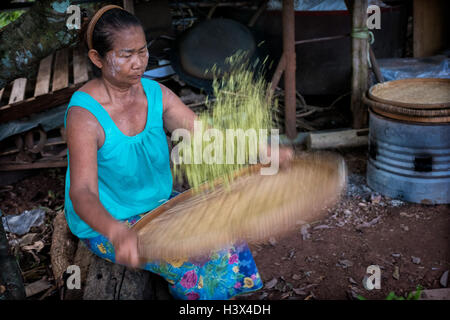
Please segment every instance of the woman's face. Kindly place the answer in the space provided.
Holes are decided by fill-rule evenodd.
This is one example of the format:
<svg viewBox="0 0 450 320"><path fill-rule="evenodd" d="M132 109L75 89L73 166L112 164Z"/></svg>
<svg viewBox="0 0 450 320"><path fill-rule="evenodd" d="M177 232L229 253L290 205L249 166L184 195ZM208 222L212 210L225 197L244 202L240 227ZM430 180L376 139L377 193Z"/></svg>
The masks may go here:
<svg viewBox="0 0 450 320"><path fill-rule="evenodd" d="M114 33L113 48L111 51L107 52L105 58L102 62L102 76L113 83L120 84L134 84L140 81L142 75L146 69L149 57L145 35L141 27L137 26L118 31Z"/></svg>

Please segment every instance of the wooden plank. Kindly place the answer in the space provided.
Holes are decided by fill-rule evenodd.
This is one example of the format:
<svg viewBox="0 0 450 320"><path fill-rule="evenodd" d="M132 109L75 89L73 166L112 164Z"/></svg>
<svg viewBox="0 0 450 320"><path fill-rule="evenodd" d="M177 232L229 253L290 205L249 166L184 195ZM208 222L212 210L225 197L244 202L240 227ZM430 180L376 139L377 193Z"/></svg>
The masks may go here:
<svg viewBox="0 0 450 320"><path fill-rule="evenodd" d="M439 50L444 48L448 34L447 31L449 27L445 15L448 11L449 5L447 0L414 0L413 5L413 53L414 57L424 57L436 54Z"/></svg>
<svg viewBox="0 0 450 320"><path fill-rule="evenodd" d="M15 80L14 81L11 93L9 100L9 104L11 104L22 101L24 99L27 80L26 78L19 78Z"/></svg>
<svg viewBox="0 0 450 320"><path fill-rule="evenodd" d="M68 87L69 83L69 77L68 54L68 47L63 49L59 50L56 54L54 71L52 87L52 91L56 91Z"/></svg>
<svg viewBox="0 0 450 320"><path fill-rule="evenodd" d="M0 171L7 171L24 170L33 169L50 168L63 167L67 167L67 160L63 160L61 161L54 161L48 162L44 161L40 162L15 164L16 163L0 164Z"/></svg>
<svg viewBox="0 0 450 320"><path fill-rule="evenodd" d="M73 50L73 68L74 80L74 84L83 83L89 80L88 74L87 63L87 58L82 47L78 47Z"/></svg>
<svg viewBox="0 0 450 320"><path fill-rule="evenodd" d="M81 85L76 85L58 91L54 93L50 93L42 96L34 97L29 98L16 105L8 105L0 107L0 123L2 123L14 120L20 119L35 113L50 109L50 108L55 107L68 102L71 96Z"/></svg>
<svg viewBox="0 0 450 320"><path fill-rule="evenodd" d="M53 54L52 54L41 60L37 77L35 89L34 96L37 96L45 94L49 92L50 79L51 75L51 70L53 58Z"/></svg>

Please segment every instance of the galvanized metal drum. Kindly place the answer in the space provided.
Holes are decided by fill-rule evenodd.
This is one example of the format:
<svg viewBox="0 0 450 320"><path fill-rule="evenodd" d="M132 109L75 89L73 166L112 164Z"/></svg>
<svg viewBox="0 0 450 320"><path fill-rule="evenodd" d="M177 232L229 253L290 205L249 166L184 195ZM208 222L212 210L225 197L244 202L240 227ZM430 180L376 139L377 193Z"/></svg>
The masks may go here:
<svg viewBox="0 0 450 320"><path fill-rule="evenodd" d="M382 116L370 110L369 139L369 157L367 167L367 183L373 189L389 197L417 203L430 204L441 204L450 203L450 123L419 123L403 121Z"/></svg>

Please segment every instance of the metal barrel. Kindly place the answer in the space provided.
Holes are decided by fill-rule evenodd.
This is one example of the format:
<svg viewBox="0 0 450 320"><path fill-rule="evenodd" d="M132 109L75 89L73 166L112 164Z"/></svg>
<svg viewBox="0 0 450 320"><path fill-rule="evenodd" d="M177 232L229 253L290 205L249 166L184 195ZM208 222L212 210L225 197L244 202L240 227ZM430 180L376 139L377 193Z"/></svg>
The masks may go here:
<svg viewBox="0 0 450 320"><path fill-rule="evenodd" d="M450 203L450 123L410 123L383 117L371 111L369 121L369 154L367 166L367 183L373 189L389 197L415 203L430 204L443 204Z"/></svg>

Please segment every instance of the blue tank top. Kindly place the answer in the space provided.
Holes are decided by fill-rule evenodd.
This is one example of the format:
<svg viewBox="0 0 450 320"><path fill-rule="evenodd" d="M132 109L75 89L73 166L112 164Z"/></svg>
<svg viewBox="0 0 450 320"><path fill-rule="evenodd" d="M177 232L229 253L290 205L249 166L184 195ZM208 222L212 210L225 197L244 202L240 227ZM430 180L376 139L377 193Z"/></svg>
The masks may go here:
<svg viewBox="0 0 450 320"><path fill-rule="evenodd" d="M128 136L122 133L104 108L91 96L85 92L77 91L72 96L65 114L64 123L66 127L67 113L70 107L75 106L82 107L94 115L105 132L105 139L104 143L97 153L99 199L103 206L114 218L121 220L129 218L135 215L144 213L155 208L169 199L172 189L172 177L169 159L169 151L163 125L162 91L158 83L142 77L141 82L147 98L147 121L144 130L135 136ZM66 174L65 193L65 214L68 225L73 234L80 238L89 238L100 235L81 219L74 210L69 194L70 186L70 160L68 154L68 165Z"/></svg>

